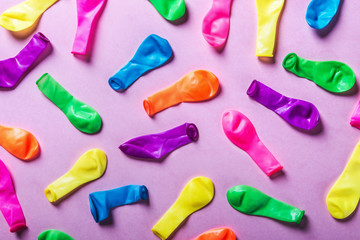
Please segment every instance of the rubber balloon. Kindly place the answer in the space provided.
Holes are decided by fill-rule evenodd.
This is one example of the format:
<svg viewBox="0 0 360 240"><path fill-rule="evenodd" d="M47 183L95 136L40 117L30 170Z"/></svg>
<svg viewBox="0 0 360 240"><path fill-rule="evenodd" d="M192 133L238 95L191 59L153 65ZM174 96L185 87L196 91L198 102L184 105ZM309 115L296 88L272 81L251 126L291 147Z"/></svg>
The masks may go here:
<svg viewBox="0 0 360 240"><path fill-rule="evenodd" d="M99 178L104 174L107 164L107 159L106 155L102 150L98 149L91 149L83 154L76 162L72 168L66 173L48 186L45 190L45 195L48 200L53 203L58 201L65 196L72 193L84 184L95 180Z"/></svg>
<svg viewBox="0 0 360 240"><path fill-rule="evenodd" d="M287 97L275 91L267 86L256 80L254 80L251 84L247 91L247 93L249 96L277 114L290 124L296 127L303 129L308 130L312 129L317 126L320 120L320 116L318 111L316 107L311 103L306 101L301 100Z"/></svg>
<svg viewBox="0 0 360 240"><path fill-rule="evenodd" d="M187 74L174 84L167 88L158 92L144 100L143 103L144 108L148 115L152 116L161 111L165 109L178 104L182 102L191 102L202 101L210 99L216 96L216 94L219 88L219 82L217 77L212 73L208 71L204 70L197 70Z"/></svg>
<svg viewBox="0 0 360 240"><path fill-rule="evenodd" d="M306 14L306 20L310 27L317 29L322 29L326 27L331 21L337 12L339 8L340 0L312 0L308 6Z"/></svg>
<svg viewBox="0 0 360 240"><path fill-rule="evenodd" d="M284 4L284 0L256 0L256 4L258 20L257 32L256 55L262 57L273 57L277 29L277 25L279 21L279 17L282 10Z"/></svg>
<svg viewBox="0 0 360 240"><path fill-rule="evenodd" d="M61 231L52 229L48 229L50 230L43 231L38 237L38 240L75 240L72 237L65 233Z"/></svg>
<svg viewBox="0 0 360 240"><path fill-rule="evenodd" d="M300 77L306 78L314 82L314 83L328 91L338 93L347 91L351 89L354 85L356 80L355 75L352 69L347 65L341 62L333 61L313 61L307 60L297 56L295 53L290 53L285 57L282 66L287 70L291 72Z"/></svg>
<svg viewBox="0 0 360 240"><path fill-rule="evenodd" d="M78 24L72 51L73 54L86 55L89 49L90 42L94 35L96 26L99 19L103 10L107 0L77 0L77 12Z"/></svg>
<svg viewBox="0 0 360 240"><path fill-rule="evenodd" d="M210 203L213 198L214 194L214 186L212 182L209 178L203 177L197 177L190 180L186 185L178 198L175 202L161 218L153 227L152 232L161 239L167 239L179 226L188 216L204 207Z"/></svg>
<svg viewBox="0 0 360 240"><path fill-rule="evenodd" d="M205 232L200 235L193 240L236 240L236 236L234 232L231 229L227 228L218 228L216 229L212 229Z"/></svg>
<svg viewBox="0 0 360 240"><path fill-rule="evenodd" d="M8 127L0 125L0 144L3 148L16 157L23 160L31 160L37 157L40 152L40 148L37 139L29 132L25 130L18 128Z"/></svg>
<svg viewBox="0 0 360 240"><path fill-rule="evenodd" d="M203 21L202 28L202 32L205 39L210 45L218 49L222 49L227 41L230 25L230 16L231 6L232 0L213 0L212 6L210 10L205 17Z"/></svg>
<svg viewBox="0 0 360 240"><path fill-rule="evenodd" d="M151 3L155 8L166 20L170 21L174 21L179 19L184 16L186 9L185 3L184 0L149 0Z"/></svg>
<svg viewBox="0 0 360 240"><path fill-rule="evenodd" d="M137 202L141 199L146 200L148 197L148 189L143 185L129 185L110 190L96 192L89 194L90 207L91 211L93 217L96 222L100 222L108 218L111 209L120 206Z"/></svg>
<svg viewBox="0 0 360 240"><path fill-rule="evenodd" d="M354 112L351 118L350 123L352 126L357 128L360 129L360 103L359 101Z"/></svg>
<svg viewBox="0 0 360 240"><path fill-rule="evenodd" d="M359 183L360 179L360 171L359 167L360 163L360 142L358 142L345 168L335 183L330 190L326 198L326 203L329 211L332 216L337 219L344 219L350 216L355 210L358 204L360 196L360 187Z"/></svg>
<svg viewBox="0 0 360 240"><path fill-rule="evenodd" d="M160 159L176 149L187 144L197 140L198 138L198 130L195 124L190 123L186 123L179 126L161 133L146 135L134 138L126 142L119 146L119 149L127 155L139 158L150 159Z"/></svg>
<svg viewBox="0 0 360 240"><path fill-rule="evenodd" d="M244 185L239 185L231 188L227 193L227 198L230 205L236 210L245 214L258 216L262 216L282 221L289 222L293 222L299 224L305 212L295 207L275 199L252 187Z"/></svg>
<svg viewBox="0 0 360 240"><path fill-rule="evenodd" d="M12 88L16 87L20 80L24 78L36 64L40 59L41 54L43 53L46 48L50 45L50 41L40 32L35 34L27 45L14 57L4 60L0 61L0 88Z"/></svg>
<svg viewBox="0 0 360 240"><path fill-rule="evenodd" d="M0 15L0 26L11 31L19 31L24 30L34 25L37 20L48 8L54 4L57 0L28 0L23 2L8 9Z"/></svg>
<svg viewBox="0 0 360 240"><path fill-rule="evenodd" d="M66 116L71 123L79 130L86 133L92 134L97 132L101 129L102 121L98 113L91 107L75 98L68 92L57 82L47 73L43 74L36 83L40 91L62 111Z"/></svg>
<svg viewBox="0 0 360 240"><path fill-rule="evenodd" d="M283 168L280 164L271 153L260 140L253 125L247 117L241 113L237 111L232 111L224 112L222 119L222 124L224 132L231 142L248 153L248 154L268 177L279 171Z"/></svg>
<svg viewBox="0 0 360 240"><path fill-rule="evenodd" d="M11 177L9 171L1 159L0 162L0 209L8 224L11 232L15 232L22 229L26 227L25 218L20 204L16 195Z"/></svg>
<svg viewBox="0 0 360 240"><path fill-rule="evenodd" d="M146 73L167 63L172 55L172 49L170 45L167 40L158 36L154 34L151 34L143 41L132 59L121 69L113 76L109 80L109 84L111 88L117 91L120 90L125 90L134 82L139 78Z"/></svg>

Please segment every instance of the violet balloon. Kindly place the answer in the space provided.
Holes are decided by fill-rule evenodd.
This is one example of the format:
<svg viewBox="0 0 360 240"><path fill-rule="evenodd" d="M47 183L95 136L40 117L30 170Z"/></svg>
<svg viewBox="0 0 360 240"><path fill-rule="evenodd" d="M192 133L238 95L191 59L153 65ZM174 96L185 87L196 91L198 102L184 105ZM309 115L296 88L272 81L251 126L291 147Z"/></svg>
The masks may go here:
<svg viewBox="0 0 360 240"><path fill-rule="evenodd" d="M150 159L161 159L169 153L178 148L185 145L198 139L198 130L195 124L190 123L186 123L179 126L161 133L146 135L134 138L126 142L119 146L120 150L126 154L137 158Z"/></svg>
<svg viewBox="0 0 360 240"><path fill-rule="evenodd" d="M262 83L256 80L254 80L248 88L247 93L249 96L269 109L275 112L287 122L295 127L307 130L311 130L319 124L320 120L320 115L318 110L312 103L294 98L290 98L283 95L279 93Z"/></svg>

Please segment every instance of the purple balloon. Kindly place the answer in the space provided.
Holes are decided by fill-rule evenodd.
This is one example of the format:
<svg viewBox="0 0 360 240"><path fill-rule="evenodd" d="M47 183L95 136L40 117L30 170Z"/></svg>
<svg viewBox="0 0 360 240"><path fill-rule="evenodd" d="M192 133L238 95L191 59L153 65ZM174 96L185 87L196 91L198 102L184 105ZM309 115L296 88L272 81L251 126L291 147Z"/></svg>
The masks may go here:
<svg viewBox="0 0 360 240"><path fill-rule="evenodd" d="M35 66L37 60L40 60L40 56L42 52L46 49L50 42L43 34L39 32L39 33L35 34L30 41L15 57L0 61L0 88L14 88L21 79L26 76L33 66Z"/></svg>
<svg viewBox="0 0 360 240"><path fill-rule="evenodd" d="M313 129L320 121L320 117L319 112L315 106L311 103L306 101L301 100L287 97L275 91L267 86L256 80L254 80L251 84L246 93L252 98L277 114L290 124L298 128L309 130Z"/></svg>
<svg viewBox="0 0 360 240"><path fill-rule="evenodd" d="M161 133L146 135L134 138L126 142L119 146L120 150L126 154L137 158L152 159L160 159L172 151L182 146L194 141L198 140L198 130L195 124L190 123L186 123L179 126Z"/></svg>

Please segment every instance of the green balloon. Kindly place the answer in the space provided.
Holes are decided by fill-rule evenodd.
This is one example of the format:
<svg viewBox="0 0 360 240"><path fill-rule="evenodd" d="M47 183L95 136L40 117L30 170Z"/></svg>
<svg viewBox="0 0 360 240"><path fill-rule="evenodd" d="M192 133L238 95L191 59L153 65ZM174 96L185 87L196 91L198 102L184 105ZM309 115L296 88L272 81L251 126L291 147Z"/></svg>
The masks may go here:
<svg viewBox="0 0 360 240"><path fill-rule="evenodd" d="M68 92L57 82L47 73L43 74L36 83L40 91L50 100L61 110L62 110L72 124L78 129L83 132L92 134L97 132L100 130L102 123L101 119L99 115L93 108L86 104L76 99Z"/></svg>
<svg viewBox="0 0 360 240"><path fill-rule="evenodd" d="M235 209L243 213L250 215L254 215L267 217L287 222L294 222L299 224L305 212L297 208L275 199L252 187L244 185L239 185L231 188L227 193L227 199L230 205Z"/></svg>
<svg viewBox="0 0 360 240"><path fill-rule="evenodd" d="M169 21L173 21L178 19L182 17L185 13L186 8L184 0L149 0L156 9L165 19Z"/></svg>
<svg viewBox="0 0 360 240"><path fill-rule="evenodd" d="M75 240L72 237L65 233L58 230L51 229L43 232L38 236L38 240Z"/></svg>
<svg viewBox="0 0 360 240"><path fill-rule="evenodd" d="M291 72L300 77L306 78L313 81L314 83L328 91L338 93L347 91L351 89L354 85L356 80L355 75L352 69L347 65L341 62L333 61L312 61L304 59L298 56L294 53L289 53L284 59L282 64L285 69Z"/></svg>

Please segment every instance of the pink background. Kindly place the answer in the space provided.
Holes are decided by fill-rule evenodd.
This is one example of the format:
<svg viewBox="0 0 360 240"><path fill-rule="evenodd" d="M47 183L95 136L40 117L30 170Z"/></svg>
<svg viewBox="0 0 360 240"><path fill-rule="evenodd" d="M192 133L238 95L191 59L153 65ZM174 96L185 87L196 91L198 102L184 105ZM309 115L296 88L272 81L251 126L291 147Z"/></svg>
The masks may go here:
<svg viewBox="0 0 360 240"><path fill-rule="evenodd" d="M293 52L304 58L316 60L336 60L346 62L356 73L360 64L359 32L357 28L360 21L360 1L344 1L339 21L332 31L324 38L308 26L305 20L306 9L309 1L287 1L279 27L278 48L274 65L261 62L255 57L256 31L257 19L255 1L233 1L229 39L224 51L220 54L213 50L202 37L201 30L202 20L212 4L210 0L187 1L188 20L180 25L174 25L163 19L147 0L127 1L108 1L99 23L91 61L87 62L76 58L70 54L77 24L75 0L61 0L48 10L41 19L37 30L45 34L53 44L53 52L22 81L14 91L0 91L0 124L27 129L35 135L42 148L41 157L31 162L22 162L0 147L0 156L10 170L29 228L18 234L11 234L4 218L0 216L0 239L36 239L40 232L52 228L66 232L75 239L159 239L149 230L176 199L184 185L193 177L204 176L211 178L215 185L216 193L213 202L202 210L192 215L178 231L173 239L190 239L209 229L222 226L232 227L239 239L356 239L360 233L360 214L345 222L338 222L329 215L325 202L326 194L345 166L359 138L360 131L349 126L349 119L358 99L358 94L347 96L337 96L322 90L310 81L296 77L283 69L281 63L286 54ZM221 82L222 90L219 96L211 101L193 104L185 103L159 113L153 119L147 116L142 106L142 99L171 84L187 73L197 69L207 69L216 74ZM297 131L274 113L249 98L246 94L246 90L253 79L259 80L285 95L310 101L316 105L320 112L323 126L322 133L311 135ZM254 164L247 154L232 144L224 135L220 122L222 113L228 109L236 109L245 114L253 123L261 139L283 165L285 174L271 180ZM302 226L288 225L269 219L244 215L231 208L226 199L226 191L239 183L255 187L276 198L305 210L307 219ZM183 147L172 153L161 163L141 161L128 158L117 147L126 140L140 135L164 131L188 121L195 123L200 131L199 141ZM170 63L140 78L124 93L115 92L108 85L108 79L129 61L142 41L151 33L167 38L173 48L175 57ZM80 189L57 206L50 205L43 192L46 186L67 171L83 153L92 148L104 149L108 157L108 167L104 176ZM103 131L94 135L86 135L74 128L66 118L37 88L35 82L46 71L73 95L96 109L103 119ZM149 188L150 204L135 204L114 209L112 224L102 225L95 223L89 210L88 193L115 188L128 184L144 184ZM26 45L30 38L17 40L9 31L0 28L0 58L5 59L13 56ZM0 13L20 1L2 0L0 7Z"/></svg>

